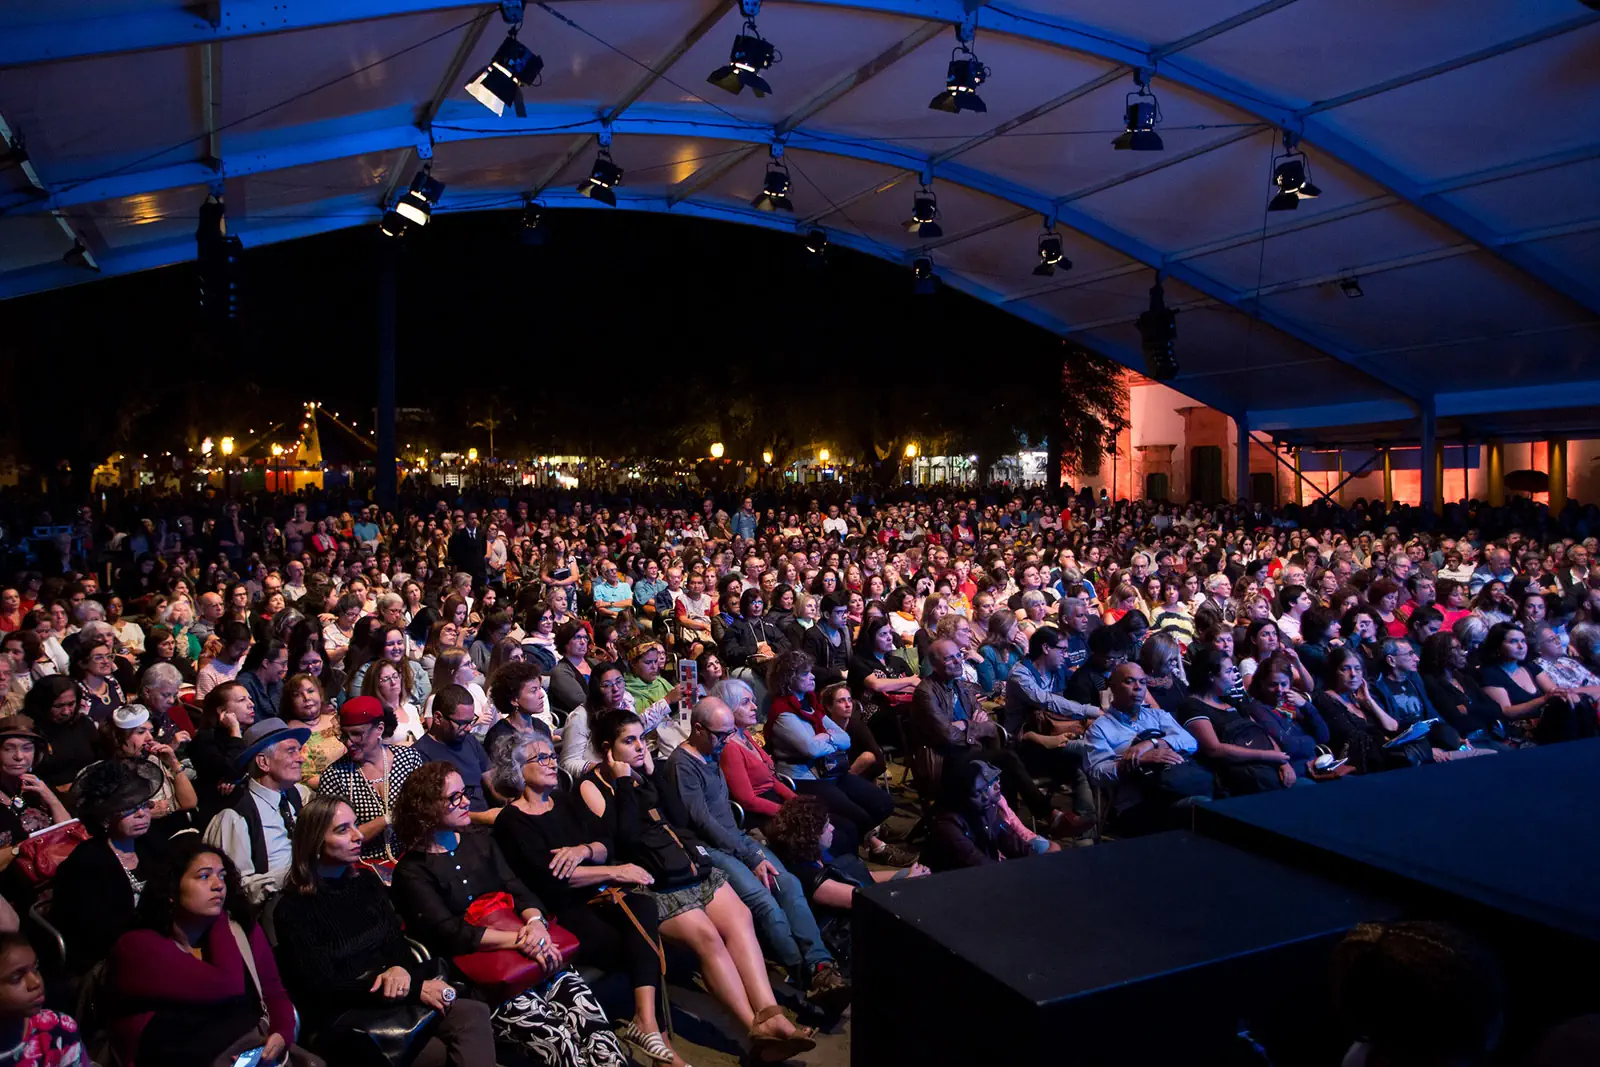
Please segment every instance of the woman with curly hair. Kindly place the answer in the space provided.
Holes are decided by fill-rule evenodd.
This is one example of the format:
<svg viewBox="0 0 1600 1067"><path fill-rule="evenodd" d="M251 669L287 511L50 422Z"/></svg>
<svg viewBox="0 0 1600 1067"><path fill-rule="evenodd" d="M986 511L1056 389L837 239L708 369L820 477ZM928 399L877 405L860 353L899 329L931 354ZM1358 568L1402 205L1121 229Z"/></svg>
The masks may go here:
<svg viewBox="0 0 1600 1067"><path fill-rule="evenodd" d="M796 796L785 803L764 829L768 843L800 881L826 944L843 974L849 977L851 941L849 918L855 889L873 883L926 875L931 871L919 862L900 870L870 870L854 855L833 856L831 849L834 838L834 827L825 804L814 796Z"/></svg>
<svg viewBox="0 0 1600 1067"><path fill-rule="evenodd" d="M494 950L512 950L545 964L549 978L490 1007L496 1039L516 1044L530 1061L543 1067L621 1067L628 1061L592 991L576 972L567 968L554 949L540 899L516 876L490 833L471 829L469 803L461 775L448 763L434 761L412 773L401 790L393 812L395 829L407 851L396 867L392 888L394 904L409 931L437 955L453 957ZM515 931L473 925L467 918L469 906L490 895L504 896L523 924Z"/></svg>

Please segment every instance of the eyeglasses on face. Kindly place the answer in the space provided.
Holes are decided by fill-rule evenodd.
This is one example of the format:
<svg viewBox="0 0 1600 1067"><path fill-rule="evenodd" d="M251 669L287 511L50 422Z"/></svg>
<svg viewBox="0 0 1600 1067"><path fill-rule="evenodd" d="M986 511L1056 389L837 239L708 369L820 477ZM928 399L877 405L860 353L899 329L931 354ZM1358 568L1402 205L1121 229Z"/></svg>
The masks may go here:
<svg viewBox="0 0 1600 1067"><path fill-rule="evenodd" d="M461 807L470 805L470 800L465 790L457 790L446 795L444 799L446 808Z"/></svg>
<svg viewBox="0 0 1600 1067"><path fill-rule="evenodd" d="M556 764L557 760L557 756L551 751L545 751L531 754L525 759L525 764L530 763L542 766L552 766Z"/></svg>

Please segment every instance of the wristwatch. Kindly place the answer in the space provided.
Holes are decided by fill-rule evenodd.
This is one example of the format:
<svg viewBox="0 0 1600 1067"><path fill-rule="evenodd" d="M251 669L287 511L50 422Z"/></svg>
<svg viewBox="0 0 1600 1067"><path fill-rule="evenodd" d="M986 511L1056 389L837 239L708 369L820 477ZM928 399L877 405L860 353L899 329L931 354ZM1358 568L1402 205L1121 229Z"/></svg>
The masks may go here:
<svg viewBox="0 0 1600 1067"><path fill-rule="evenodd" d="M441 993L441 998L446 1006L453 1004L457 997L457 992L452 985L446 984Z"/></svg>

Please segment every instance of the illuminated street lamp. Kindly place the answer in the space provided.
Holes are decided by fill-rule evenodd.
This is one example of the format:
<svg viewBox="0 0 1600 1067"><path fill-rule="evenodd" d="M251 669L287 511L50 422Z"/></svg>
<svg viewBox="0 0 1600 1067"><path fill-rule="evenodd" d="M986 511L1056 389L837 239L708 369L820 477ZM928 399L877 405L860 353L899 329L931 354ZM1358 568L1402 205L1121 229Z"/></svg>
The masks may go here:
<svg viewBox="0 0 1600 1067"><path fill-rule="evenodd" d="M467 455L468 461L474 463L478 461L479 454L477 449L474 447L469 449Z"/></svg>
<svg viewBox="0 0 1600 1067"><path fill-rule="evenodd" d="M234 449L234 439L230 436L224 436L221 441L221 448L224 456L232 456Z"/></svg>
<svg viewBox="0 0 1600 1067"><path fill-rule="evenodd" d="M200 447L203 456L208 457L212 454L215 446L213 441L209 436L202 440Z"/></svg>
<svg viewBox="0 0 1600 1067"><path fill-rule="evenodd" d="M914 459L918 454L918 445L914 442L910 442L905 447L904 454L907 459Z"/></svg>
<svg viewBox="0 0 1600 1067"><path fill-rule="evenodd" d="M762 457L763 463L768 464L772 464L774 456L771 450L763 450Z"/></svg>
<svg viewBox="0 0 1600 1067"><path fill-rule="evenodd" d="M819 450L818 457L820 462L825 464L829 462L831 457L830 452L826 447Z"/></svg>
<svg viewBox="0 0 1600 1067"><path fill-rule="evenodd" d="M710 445L710 454L713 459L722 459L725 453L725 448L723 442L715 442Z"/></svg>

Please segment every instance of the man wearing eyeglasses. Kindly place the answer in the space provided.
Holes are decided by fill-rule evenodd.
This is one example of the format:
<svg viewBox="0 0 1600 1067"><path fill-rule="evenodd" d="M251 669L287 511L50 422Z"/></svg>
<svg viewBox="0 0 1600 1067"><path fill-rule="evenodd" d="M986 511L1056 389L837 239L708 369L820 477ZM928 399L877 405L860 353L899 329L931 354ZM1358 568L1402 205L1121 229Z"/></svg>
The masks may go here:
<svg viewBox="0 0 1600 1067"><path fill-rule="evenodd" d="M710 696L693 707L690 737L676 748L666 763L664 798L671 819L689 827L708 846L711 863L722 871L751 912L763 949L790 971L796 985L807 990L808 999L827 1010L840 1009L850 1001L851 989L827 949L798 879L773 855L738 827L718 757L735 728L733 711L723 701Z"/></svg>
<svg viewBox="0 0 1600 1067"><path fill-rule="evenodd" d="M470 818L474 824L491 826L498 812L489 808L485 786L491 765L483 744L471 733L476 717L473 695L465 687L452 684L438 691L433 700L433 720L426 734L411 747L428 762L444 761L453 765L461 776L469 804Z"/></svg>

